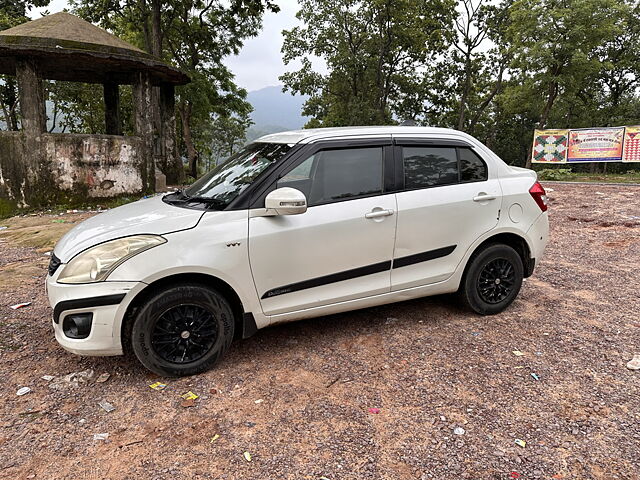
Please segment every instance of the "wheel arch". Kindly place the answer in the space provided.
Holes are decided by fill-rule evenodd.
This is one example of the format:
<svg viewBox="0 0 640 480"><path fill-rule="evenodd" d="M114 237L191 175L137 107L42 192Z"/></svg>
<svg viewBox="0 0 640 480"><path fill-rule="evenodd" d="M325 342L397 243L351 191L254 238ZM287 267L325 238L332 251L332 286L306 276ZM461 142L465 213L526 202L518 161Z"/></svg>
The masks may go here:
<svg viewBox="0 0 640 480"><path fill-rule="evenodd" d="M531 258L531 249L526 239L522 236L512 232L501 232L493 235L482 241L474 250L469 257L465 266L463 274L461 278L460 287L461 289L472 261L476 254L488 246L496 244L503 244L512 247L518 254L522 261L524 269L524 277L526 278L532 275L535 264L535 259Z"/></svg>
<svg viewBox="0 0 640 480"><path fill-rule="evenodd" d="M225 281L215 276L201 273L179 273L157 279L143 288L130 302L124 315L120 331L122 347L124 352L129 352L131 348L129 340L135 315L142 304L155 293L168 286L174 286L181 283L197 283L207 287L216 289L230 302L234 314L235 328L234 338L246 338L257 330L252 314L245 312L243 304L237 292Z"/></svg>

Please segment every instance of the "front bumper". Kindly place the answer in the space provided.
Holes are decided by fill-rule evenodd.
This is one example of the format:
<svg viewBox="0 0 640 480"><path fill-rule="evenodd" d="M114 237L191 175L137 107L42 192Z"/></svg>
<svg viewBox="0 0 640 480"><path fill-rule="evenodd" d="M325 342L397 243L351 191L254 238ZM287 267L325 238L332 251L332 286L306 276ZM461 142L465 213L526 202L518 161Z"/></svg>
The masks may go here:
<svg viewBox="0 0 640 480"><path fill-rule="evenodd" d="M46 283L47 292L51 306L54 310L54 317L52 321L56 339L64 349L75 354L93 356L121 355L123 352L120 331L123 319L128 305L138 292L147 285L140 282L101 282L90 284L81 284L73 285L56 283L56 279L60 272L59 271L53 277L48 275ZM70 338L63 332L63 323L66 316L79 313L89 313L93 315L90 333L87 338L81 339Z"/></svg>

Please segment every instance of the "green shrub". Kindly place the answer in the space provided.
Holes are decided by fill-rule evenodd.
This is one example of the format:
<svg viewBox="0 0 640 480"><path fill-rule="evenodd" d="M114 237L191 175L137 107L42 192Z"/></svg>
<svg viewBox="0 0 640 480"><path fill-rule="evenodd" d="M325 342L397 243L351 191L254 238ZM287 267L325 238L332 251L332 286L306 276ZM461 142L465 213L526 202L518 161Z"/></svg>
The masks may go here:
<svg viewBox="0 0 640 480"><path fill-rule="evenodd" d="M539 180L557 180L555 181L564 180L570 180L575 175L570 168L552 169L554 168L548 168L537 171Z"/></svg>

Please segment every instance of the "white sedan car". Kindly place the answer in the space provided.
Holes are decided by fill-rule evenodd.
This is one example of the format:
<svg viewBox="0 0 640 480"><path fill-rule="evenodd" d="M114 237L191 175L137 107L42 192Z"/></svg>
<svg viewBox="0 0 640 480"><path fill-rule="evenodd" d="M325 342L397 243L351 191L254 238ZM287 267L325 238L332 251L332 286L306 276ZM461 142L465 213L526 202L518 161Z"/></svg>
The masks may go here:
<svg viewBox="0 0 640 480"><path fill-rule="evenodd" d="M208 369L225 353L234 337L246 338L267 325L456 291L464 302L478 314L497 314L509 306L543 254L548 234L547 199L533 171L509 166L485 146L470 136L454 130L420 127L351 127L284 132L259 138L185 190L143 200L92 217L70 231L54 248L47 283L56 339L67 350L82 355L118 355L131 350L146 368L166 376L191 375Z"/></svg>

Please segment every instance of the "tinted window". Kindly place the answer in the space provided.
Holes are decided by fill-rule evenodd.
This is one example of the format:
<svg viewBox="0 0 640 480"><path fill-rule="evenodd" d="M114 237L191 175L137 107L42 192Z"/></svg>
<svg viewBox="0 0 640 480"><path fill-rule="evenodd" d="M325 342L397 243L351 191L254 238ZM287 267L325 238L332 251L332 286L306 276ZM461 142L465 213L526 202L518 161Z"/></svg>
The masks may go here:
<svg viewBox="0 0 640 480"><path fill-rule="evenodd" d="M305 193L310 206L362 196L374 194L382 192L383 178L383 161L382 148L364 148L321 151L313 155L284 175L277 183L277 187L288 186L297 188Z"/></svg>
<svg viewBox="0 0 640 480"><path fill-rule="evenodd" d="M455 147L403 147L403 156L405 187L407 189L411 189L450 184L458 182L458 167Z"/></svg>
<svg viewBox="0 0 640 480"><path fill-rule="evenodd" d="M459 151L460 161L461 181L464 182L483 181L487 179L487 169L484 163L471 149L465 148L461 148Z"/></svg>

